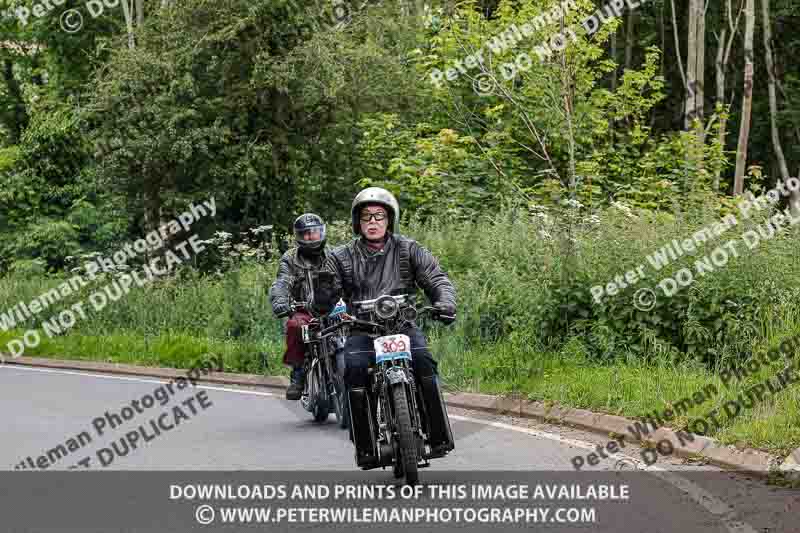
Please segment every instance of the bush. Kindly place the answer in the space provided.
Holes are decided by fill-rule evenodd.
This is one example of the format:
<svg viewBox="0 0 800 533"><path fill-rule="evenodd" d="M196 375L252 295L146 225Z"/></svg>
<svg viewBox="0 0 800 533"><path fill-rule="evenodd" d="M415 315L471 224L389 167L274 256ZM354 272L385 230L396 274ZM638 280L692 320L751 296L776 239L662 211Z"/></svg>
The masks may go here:
<svg viewBox="0 0 800 533"><path fill-rule="evenodd" d="M44 262L40 260L24 259L12 262L8 268L10 276L28 280L35 279L44 276L46 273L46 266Z"/></svg>
<svg viewBox="0 0 800 533"><path fill-rule="evenodd" d="M76 254L81 250L78 241L78 232L77 227L64 220L44 219L18 234L14 246L14 253L18 256L25 256L43 259L51 269L59 269L64 266L66 257Z"/></svg>
<svg viewBox="0 0 800 533"><path fill-rule="evenodd" d="M590 357L603 361L620 357L697 359L711 365L732 357L740 359L750 353L754 342L765 338L779 317L791 312L787 306L795 279L800 281L800 266L792 258L794 237L787 232L749 252L740 242L740 257L730 257L728 263L703 276L695 274L695 283L667 299L657 287L659 281L683 268L695 269L694 264L718 246L763 222L755 219L732 228L691 255L682 257L655 273L646 257L674 239L682 241L699 229L717 221L718 206L709 205L693 214L692 220L680 220L670 215L636 212L620 204L597 215L582 214L580 203L565 209L535 209L522 217L519 210L508 210L504 217L485 217L469 225L412 224L407 232L432 249L450 272L458 288L460 321L465 335L473 342L493 342L515 337L545 349L561 348L577 336ZM605 296L600 304L594 302L590 289L642 264L648 277L612 296ZM649 287L658 293L655 307L651 311L638 310L632 303L637 290Z"/></svg>

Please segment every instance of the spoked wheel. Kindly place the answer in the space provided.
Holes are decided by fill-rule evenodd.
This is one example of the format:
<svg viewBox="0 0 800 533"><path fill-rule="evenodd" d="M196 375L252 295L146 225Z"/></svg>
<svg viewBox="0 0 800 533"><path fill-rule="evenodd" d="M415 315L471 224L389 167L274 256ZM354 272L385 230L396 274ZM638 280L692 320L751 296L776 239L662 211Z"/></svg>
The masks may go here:
<svg viewBox="0 0 800 533"><path fill-rule="evenodd" d="M341 429L347 429L349 426L349 404L344 384L339 378L334 378L334 380L336 391L336 398L334 406L335 406L337 419Z"/></svg>
<svg viewBox="0 0 800 533"><path fill-rule="evenodd" d="M320 395L315 402L314 407L313 413L314 421L320 423L325 422L328 418L330 411L330 406L328 400L328 396Z"/></svg>
<svg viewBox="0 0 800 533"><path fill-rule="evenodd" d="M416 484L418 480L418 466L417 445L412 426L410 413L404 384L396 384L392 392L396 421L396 428L399 438L395 449L396 457L395 477L400 478L404 473L407 484L412 485ZM397 468L402 470L401 474L397 476Z"/></svg>
<svg viewBox="0 0 800 533"><path fill-rule="evenodd" d="M403 477L404 473L402 465L402 461L400 459L400 448L396 440L393 444L393 449L394 455L396 459L393 466L393 473L395 480Z"/></svg>
<svg viewBox="0 0 800 533"><path fill-rule="evenodd" d="M338 391L338 386L334 384L334 389L333 394L329 393L329 397L331 398L332 407L337 421L340 427L345 427L343 426L344 418L344 411L342 405L342 398Z"/></svg>
<svg viewBox="0 0 800 533"><path fill-rule="evenodd" d="M349 403L343 377L344 365L344 353L341 349L336 356L336 369L334 378L334 382L338 399L338 408L341 412L337 411L337 416L340 428L344 429L348 429L350 420L349 409Z"/></svg>
<svg viewBox="0 0 800 533"><path fill-rule="evenodd" d="M313 396L312 398L313 406L312 414L315 422L321 423L326 421L329 415L331 409L330 400L331 399L322 380L320 365L316 365L310 378L313 382L311 388Z"/></svg>

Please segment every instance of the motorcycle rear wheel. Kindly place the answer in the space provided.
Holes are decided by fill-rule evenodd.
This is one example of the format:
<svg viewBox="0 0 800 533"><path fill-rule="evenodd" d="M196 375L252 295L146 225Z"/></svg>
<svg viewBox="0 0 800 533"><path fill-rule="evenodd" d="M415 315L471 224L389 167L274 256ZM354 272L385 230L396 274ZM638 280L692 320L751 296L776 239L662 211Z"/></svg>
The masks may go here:
<svg viewBox="0 0 800 533"><path fill-rule="evenodd" d="M411 417L404 384L400 383L395 385L392 392L394 405L396 428L398 435L398 449L399 457L394 458L401 466L407 484L412 485L416 484L418 480L418 470L417 445L411 421Z"/></svg>
<svg viewBox="0 0 800 533"><path fill-rule="evenodd" d="M325 422L328 418L330 411L330 406L327 398L324 399L319 396L315 402L313 414L314 420L315 422L320 423Z"/></svg>

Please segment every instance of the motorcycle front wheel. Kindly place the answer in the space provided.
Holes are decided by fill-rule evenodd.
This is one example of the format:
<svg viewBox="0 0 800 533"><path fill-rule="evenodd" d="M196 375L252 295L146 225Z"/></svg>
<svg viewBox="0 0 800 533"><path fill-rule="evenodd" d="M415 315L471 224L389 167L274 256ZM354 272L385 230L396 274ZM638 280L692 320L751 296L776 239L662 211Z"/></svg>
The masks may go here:
<svg viewBox="0 0 800 533"><path fill-rule="evenodd" d="M337 422L341 428L346 428L346 422L344 409L343 402L343 395L339 391L339 386L336 384L334 384L334 394L330 395L333 406L333 411L334 411Z"/></svg>
<svg viewBox="0 0 800 533"><path fill-rule="evenodd" d="M315 422L320 423L325 422L328 418L331 409L330 402L331 399L324 385L321 366L315 365L313 373L311 377L315 382L312 391L316 392L313 401L313 409L312 414Z"/></svg>
<svg viewBox="0 0 800 533"><path fill-rule="evenodd" d="M392 392L393 398L395 417L395 427L398 434L398 449L399 457L395 458L396 462L402 467L402 471L405 476L406 483L410 485L416 484L418 480L418 468L417 445L416 440L411 421L411 416L404 383L400 383L395 385Z"/></svg>
<svg viewBox="0 0 800 533"><path fill-rule="evenodd" d="M338 398L338 407L341 411L341 416L339 416L339 412L337 411L338 422L341 429L348 429L350 420L349 409L349 403L343 377L345 364L344 361L344 350L338 350L336 354L336 366L334 378L334 382L336 389L336 394Z"/></svg>

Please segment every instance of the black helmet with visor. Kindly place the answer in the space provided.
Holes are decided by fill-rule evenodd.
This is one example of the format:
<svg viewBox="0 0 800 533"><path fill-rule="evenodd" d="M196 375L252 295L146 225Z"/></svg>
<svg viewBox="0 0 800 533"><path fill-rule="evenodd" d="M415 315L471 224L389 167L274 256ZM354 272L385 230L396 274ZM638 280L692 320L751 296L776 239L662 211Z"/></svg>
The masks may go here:
<svg viewBox="0 0 800 533"><path fill-rule="evenodd" d="M295 240L300 251L311 254L317 254L324 248L326 240L326 225L320 216L312 213L306 213L298 217L294 223L294 230ZM312 233L307 235L308 231Z"/></svg>

